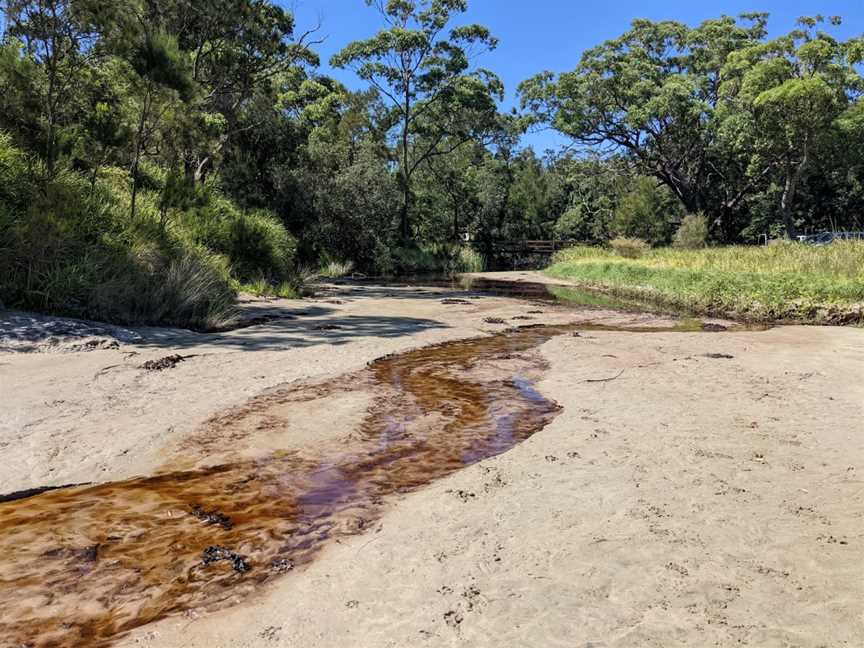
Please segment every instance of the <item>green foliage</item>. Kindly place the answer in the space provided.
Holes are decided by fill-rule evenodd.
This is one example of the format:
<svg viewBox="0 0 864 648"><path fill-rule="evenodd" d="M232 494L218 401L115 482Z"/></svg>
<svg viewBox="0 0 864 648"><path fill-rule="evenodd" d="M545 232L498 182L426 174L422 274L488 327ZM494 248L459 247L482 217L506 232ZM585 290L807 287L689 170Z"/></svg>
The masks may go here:
<svg viewBox="0 0 864 648"><path fill-rule="evenodd" d="M65 170L46 183L30 173L27 155L11 145L9 136L0 136L0 237L3 247L0 257L0 299L9 306L62 313L127 324L158 323L201 329L220 327L232 318L235 280L262 275L277 286L290 279L295 244L282 225L270 215L262 212L243 212L212 190L199 194L197 205L182 214L173 228L165 229L159 219L160 189L142 191L139 219L133 223L128 220L129 189L120 170L110 170L94 188L84 176Z"/></svg>
<svg viewBox="0 0 864 648"><path fill-rule="evenodd" d="M771 246L755 247L735 246L694 250L655 249L636 260L625 259L600 248L573 248L558 253L547 273L553 276L572 280L587 287L599 288L620 296L648 300L707 315L732 315L759 321L788 320L816 323L850 323L864 321L864 242L847 241L821 247L810 246L787 242Z"/></svg>
<svg viewBox="0 0 864 648"><path fill-rule="evenodd" d="M688 214L682 221L674 237L674 247L684 249L699 249L707 246L709 231L708 221L704 214Z"/></svg>
<svg viewBox="0 0 864 648"><path fill-rule="evenodd" d="M354 265L352 261L346 261L342 262L330 260L320 270L319 275L326 278L335 279L345 277L353 273Z"/></svg>
<svg viewBox="0 0 864 648"><path fill-rule="evenodd" d="M680 205L664 187L658 187L656 181L642 177L636 179L631 189L620 198L609 226L610 231L618 237L643 239L651 245L660 245L669 242L675 222L680 219L681 209Z"/></svg>
<svg viewBox="0 0 864 648"><path fill-rule="evenodd" d="M545 71L520 85L523 106L535 122L548 124L581 145L608 156L623 156L639 175L650 176L663 183L689 213L705 212L721 239L734 240L747 229L752 211L759 211L782 223L789 236L819 217L822 228L828 224L816 205L800 205L810 169L843 167L849 170L861 160L838 140L839 129L855 130L858 120L852 103L864 90L864 81L855 65L862 50L856 39L843 43L817 28L823 18L806 18L789 34L767 41L767 16L762 13L709 20L694 28L674 21L635 20L627 32L585 52L576 69L557 76ZM832 190L843 194L859 173L857 169L846 181L832 186ZM570 225L580 225L578 211L567 218ZM846 218L838 212L832 218ZM831 19L834 28L840 19Z"/></svg>
<svg viewBox="0 0 864 648"><path fill-rule="evenodd" d="M444 243L410 248L396 248L393 252L393 270L398 275L427 275L431 274L450 276L467 272L479 272L483 271L485 264L483 257L474 250L457 245Z"/></svg>
<svg viewBox="0 0 864 648"><path fill-rule="evenodd" d="M610 248L620 257L631 259L637 259L642 257L650 248L650 244L643 240L638 238L629 238L619 237L609 241Z"/></svg>
<svg viewBox="0 0 864 648"><path fill-rule="evenodd" d="M263 277L275 284L288 279L292 272L296 243L280 222L272 215L260 210L242 211L227 199L215 194L205 204L190 209L182 215L181 226L195 242L230 259L232 275L242 282L249 281Z"/></svg>
<svg viewBox="0 0 864 648"><path fill-rule="evenodd" d="M368 0L382 15L382 31L347 44L331 62L354 70L367 87L355 93L317 71L312 31L295 37L293 15L270 0L164 0L101 2L86 0L10 0L4 4L5 36L0 49L0 284L4 301L22 306L130 321L159 319L199 327L226 314L233 289L294 296L300 284L296 267L328 265L326 274L344 273L349 259L362 274L448 274L497 265L501 241L559 238L603 246L616 237L668 245L679 222L678 245L759 240L763 237L831 229L864 229L864 120L863 39L839 40L829 34L840 20L805 17L791 32L768 39L765 14L723 17L694 26L637 19L625 33L586 51L575 70L557 76L544 72L522 84L523 114L500 114L501 83L492 72L476 66L476 57L498 45L483 25L457 25L468 0ZM573 152L540 156L519 144L527 125L550 124L580 145ZM681 220L684 213L705 213L705 221Z"/></svg>
<svg viewBox="0 0 864 648"><path fill-rule="evenodd" d="M393 113L388 130L396 132L399 142L397 154L402 195L400 226L402 243L408 243L412 237L409 219L414 175L421 165L437 157L445 156L496 127L498 120L496 100L503 97L503 87L497 77L487 70L470 70L471 58L483 50L493 50L498 42L484 26L474 24L446 29L453 16L467 10L467 0L390 0L384 2L366 1L378 9L387 28L370 38L350 43L331 59L331 66L349 68L379 91L389 102Z"/></svg>

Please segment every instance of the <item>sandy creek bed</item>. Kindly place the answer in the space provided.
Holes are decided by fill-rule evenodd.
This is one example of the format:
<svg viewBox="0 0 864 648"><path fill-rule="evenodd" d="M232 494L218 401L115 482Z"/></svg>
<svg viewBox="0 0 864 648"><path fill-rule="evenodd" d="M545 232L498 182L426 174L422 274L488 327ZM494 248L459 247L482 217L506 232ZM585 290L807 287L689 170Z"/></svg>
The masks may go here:
<svg viewBox="0 0 864 648"><path fill-rule="evenodd" d="M0 645L293 646L660 646L679 645L860 646L864 640L864 480L864 348L861 330L785 327L765 331L683 332L666 318L411 287L365 285L333 288L312 302L248 302L243 310L258 326L210 336L165 330L117 331L76 331L60 344L27 339L30 353L1 352L0 493L96 481L95 486L53 491L0 504ZM145 363L180 355L163 370L145 370ZM491 337L506 328L548 325ZM478 341L428 348L468 337Z"/></svg>

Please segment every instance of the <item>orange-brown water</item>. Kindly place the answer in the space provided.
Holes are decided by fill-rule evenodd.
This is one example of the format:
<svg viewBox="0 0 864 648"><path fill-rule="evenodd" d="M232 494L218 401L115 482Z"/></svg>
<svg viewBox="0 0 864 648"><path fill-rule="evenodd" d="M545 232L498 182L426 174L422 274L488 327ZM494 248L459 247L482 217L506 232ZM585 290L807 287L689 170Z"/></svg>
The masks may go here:
<svg viewBox="0 0 864 648"><path fill-rule="evenodd" d="M385 358L371 364L355 382L379 385L383 390L343 449L315 455L279 454L195 471L173 472L121 482L49 491L29 498L0 503L0 646L102 646L133 628L188 610L229 605L264 583L310 561L325 544L341 536L360 533L380 516L388 495L410 491L476 462L500 454L544 427L560 408L531 388L544 366L534 350L553 336L572 331L573 327L539 326L473 340L448 343Z"/></svg>
<svg viewBox="0 0 864 648"><path fill-rule="evenodd" d="M427 348L376 361L366 370L377 383L387 386L389 395L376 401L348 446L334 456L274 456L201 470L171 473L116 483L51 491L29 498L0 504L0 644L12 646L98 646L131 629L184 610L230 604L260 584L310 560L325 543L343 535L362 532L380 514L385 496L416 488L470 464L502 452L543 427L557 411L557 406L534 392L528 379L513 374L482 379L482 365L512 362L512 355L531 350L561 330L543 328ZM522 360L516 371L537 369L537 362ZM226 558L205 565L205 551L209 557ZM419 424L432 416L435 425Z"/></svg>

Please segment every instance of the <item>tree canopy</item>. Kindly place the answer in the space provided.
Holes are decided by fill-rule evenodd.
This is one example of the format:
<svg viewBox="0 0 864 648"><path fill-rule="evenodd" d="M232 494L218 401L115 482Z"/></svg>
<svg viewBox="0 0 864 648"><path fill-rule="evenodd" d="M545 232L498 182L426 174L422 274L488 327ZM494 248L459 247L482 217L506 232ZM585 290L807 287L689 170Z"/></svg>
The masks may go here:
<svg viewBox="0 0 864 648"><path fill-rule="evenodd" d="M380 19L380 30L345 44L330 63L354 72L357 84L352 90L320 71L318 25L296 25L292 13L271 0L0 0L4 28L0 45L0 298L7 303L111 314L121 287L132 303L146 286L178 277L178 268L194 267L208 277L212 302L243 285L283 286L306 268L339 263L373 275L450 268L469 245L492 266L500 243L517 239L566 239L599 245L616 236L640 237L657 246L670 243L682 221L708 223L713 242L745 242L828 229L864 229L864 38L837 39L838 17L804 17L785 34L768 38L768 15L721 16L698 25L636 19L624 33L585 51L570 71L539 73L518 86L521 111L503 111L504 86L483 58L500 44L488 27L464 21L468 0L363 0ZM564 150L540 155L522 142L526 128L554 128L573 143Z"/></svg>

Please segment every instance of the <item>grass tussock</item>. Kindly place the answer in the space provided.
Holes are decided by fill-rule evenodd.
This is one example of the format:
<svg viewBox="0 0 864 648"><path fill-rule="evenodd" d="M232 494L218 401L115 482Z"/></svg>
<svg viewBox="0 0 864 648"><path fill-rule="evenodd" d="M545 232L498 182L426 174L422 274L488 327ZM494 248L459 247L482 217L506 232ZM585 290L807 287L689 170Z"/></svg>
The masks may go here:
<svg viewBox="0 0 864 648"><path fill-rule="evenodd" d="M235 297L239 286L253 282L264 292L297 294L292 282L295 242L277 219L264 211L243 212L208 184L196 187L179 207L167 208L164 199L166 173L154 167L138 197L136 214L132 215L130 183L124 169L104 169L95 183L78 172L65 169L46 181L37 161L13 146L8 136L0 134L0 301L4 306L125 324L161 324L201 330L217 329L228 325L235 316Z"/></svg>
<svg viewBox="0 0 864 648"><path fill-rule="evenodd" d="M451 276L462 273L482 272L486 265L484 257L472 248L448 243L438 243L409 248L396 248L393 252L391 273L400 276L406 276L428 274L440 274Z"/></svg>
<svg viewBox="0 0 864 648"><path fill-rule="evenodd" d="M345 277L351 274L354 270L354 263L351 261L341 261L331 260L324 263L318 275L325 278L332 279L337 279Z"/></svg>
<svg viewBox="0 0 864 648"><path fill-rule="evenodd" d="M597 288L625 297L652 301L702 314L732 316L755 321L771 321L784 320L811 323L843 324L864 322L864 242L846 241L822 247L788 243L763 247L735 246L694 250L665 248L646 251L639 259L624 259L610 249L578 247L559 252L546 272L552 276L574 281L586 287Z"/></svg>
<svg viewBox="0 0 864 648"><path fill-rule="evenodd" d="M650 249L650 245L644 240L636 238L617 237L608 242L612 250L621 257L629 259L639 259Z"/></svg>

